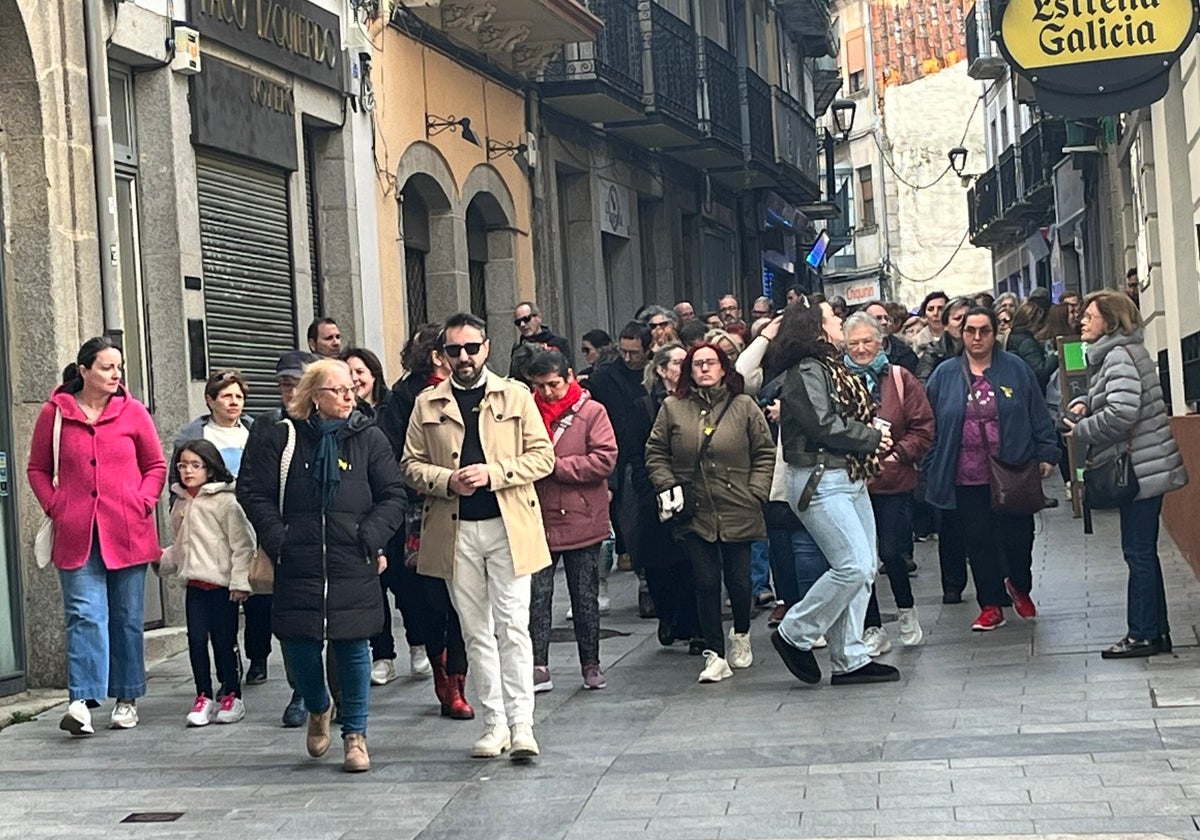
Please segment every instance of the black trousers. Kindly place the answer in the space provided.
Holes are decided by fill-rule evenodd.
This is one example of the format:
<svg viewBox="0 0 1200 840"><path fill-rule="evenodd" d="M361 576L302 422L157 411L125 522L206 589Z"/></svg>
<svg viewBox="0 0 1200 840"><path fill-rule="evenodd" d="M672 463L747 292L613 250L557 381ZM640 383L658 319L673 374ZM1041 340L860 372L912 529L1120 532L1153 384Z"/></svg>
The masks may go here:
<svg viewBox="0 0 1200 840"><path fill-rule="evenodd" d="M1034 538L1034 516L1014 516L993 512L991 505L990 486L956 486L957 508L967 555L969 559L979 605L1004 607L1012 604L1004 585L1004 578L1009 577L1017 589L1026 593L1032 591L1032 550Z"/></svg>
<svg viewBox="0 0 1200 840"><path fill-rule="evenodd" d="M637 556L645 560L641 568L660 622L670 628L675 639L689 640L699 635L699 625L696 613L696 598L690 563L684 553L681 544L675 540L668 525L659 521L653 502L639 506L639 518Z"/></svg>
<svg viewBox="0 0 1200 840"><path fill-rule="evenodd" d="M388 568L379 577L382 590L384 625L382 631L370 640L373 661L396 658L396 654L391 603L387 600L389 591L393 594L396 606L400 611L403 622L406 641L409 647L425 644L422 617L424 605L421 601L421 588L417 580L417 570L406 565L402 549L401 553L388 553Z"/></svg>
<svg viewBox="0 0 1200 840"><path fill-rule="evenodd" d="M419 605L418 618L428 657L434 661L445 653L446 659L446 673L453 675L466 675L468 671L466 649L459 618L451 602L446 581L439 578L416 574L416 587L419 593Z"/></svg>
<svg viewBox="0 0 1200 840"><path fill-rule="evenodd" d="M967 584L967 553L964 541L964 527L961 510L939 510L938 551L943 592L961 594Z"/></svg>
<svg viewBox="0 0 1200 840"><path fill-rule="evenodd" d="M251 662L269 659L272 648L271 616L272 606L272 595L268 594L250 595L243 603L242 607L245 617L245 624L243 632L244 645L243 652Z"/></svg>
<svg viewBox="0 0 1200 840"><path fill-rule="evenodd" d="M730 598L734 621L734 633L746 633L750 630L751 598L750 567L751 559L751 542L708 542L690 532L683 539L684 551L690 563L696 594L696 609L706 648L725 657L725 642L721 617L722 605L721 587L722 577Z"/></svg>
<svg viewBox="0 0 1200 840"><path fill-rule="evenodd" d="M240 673L237 649L238 605L230 600L230 594L227 588L208 589L189 585L186 590L185 605L190 662L197 694L202 694L211 699L231 693L241 697ZM212 665L209 654L210 642L220 689L219 695L213 692Z"/></svg>

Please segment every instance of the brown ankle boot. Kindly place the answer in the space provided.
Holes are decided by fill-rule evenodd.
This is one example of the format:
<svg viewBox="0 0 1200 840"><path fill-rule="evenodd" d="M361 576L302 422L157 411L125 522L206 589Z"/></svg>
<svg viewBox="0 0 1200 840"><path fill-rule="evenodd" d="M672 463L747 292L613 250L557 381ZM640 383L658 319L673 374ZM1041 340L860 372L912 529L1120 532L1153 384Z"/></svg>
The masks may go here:
<svg viewBox="0 0 1200 840"><path fill-rule="evenodd" d="M440 715L446 717L450 716L449 693L449 683L452 678L448 676L445 669L446 655L444 650L442 654L430 660L432 669L435 694L440 704Z"/></svg>
<svg viewBox="0 0 1200 840"><path fill-rule="evenodd" d="M465 698L465 675L450 675L448 697L449 717L458 720L470 720L474 718L474 711Z"/></svg>
<svg viewBox="0 0 1200 840"><path fill-rule="evenodd" d="M333 706L332 701L329 707L321 714L309 714L306 744L308 754L316 759L322 756L327 752L330 745L330 728Z"/></svg>
<svg viewBox="0 0 1200 840"><path fill-rule="evenodd" d="M343 768L345 772L355 773L368 771L370 767L370 761L367 749L365 734L361 733L350 733L344 737L344 761Z"/></svg>

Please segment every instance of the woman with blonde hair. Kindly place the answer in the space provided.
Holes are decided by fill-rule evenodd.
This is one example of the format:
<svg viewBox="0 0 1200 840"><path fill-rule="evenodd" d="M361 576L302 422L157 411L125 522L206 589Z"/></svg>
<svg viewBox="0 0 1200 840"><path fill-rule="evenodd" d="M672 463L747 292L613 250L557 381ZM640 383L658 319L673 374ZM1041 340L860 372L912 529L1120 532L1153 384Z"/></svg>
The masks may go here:
<svg viewBox="0 0 1200 840"><path fill-rule="evenodd" d="M382 630L381 590L376 576L387 568L386 545L405 520L406 496L398 464L388 439L372 420L355 410L356 391L348 364L329 358L313 363L305 372L288 407L288 419L274 426L249 455L249 470L244 471L236 492L262 547L275 564L273 625L309 713L306 747L310 756L322 757L329 747L332 705L322 665L322 652L327 641L333 652L341 690L340 714L347 773L369 770L366 737L371 661L368 639Z"/></svg>
<svg viewBox="0 0 1200 840"><path fill-rule="evenodd" d="M729 358L734 363L745 347L745 342L737 335L725 329L712 329L705 334L704 342L718 346Z"/></svg>

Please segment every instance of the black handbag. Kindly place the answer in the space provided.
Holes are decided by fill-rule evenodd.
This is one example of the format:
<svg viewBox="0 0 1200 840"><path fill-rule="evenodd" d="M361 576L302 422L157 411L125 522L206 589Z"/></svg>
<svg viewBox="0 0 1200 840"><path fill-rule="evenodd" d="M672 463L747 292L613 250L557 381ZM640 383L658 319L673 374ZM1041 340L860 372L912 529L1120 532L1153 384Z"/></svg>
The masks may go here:
<svg viewBox="0 0 1200 840"><path fill-rule="evenodd" d="M1124 451L1112 459L1096 464L1091 463L1090 452L1083 472L1084 488L1084 502L1090 508L1096 510L1114 509L1119 508L1136 497L1141 490L1134 469L1131 452L1132 433Z"/></svg>
<svg viewBox="0 0 1200 840"><path fill-rule="evenodd" d="M683 496L682 508L674 513L669 520L673 525L681 525L687 523L695 516L697 509L696 489L691 481L680 485ZM728 410L733 400L733 396L729 396L710 430L706 429L706 433L699 449L691 477L693 482L696 474L700 469L702 462L717 428Z"/></svg>

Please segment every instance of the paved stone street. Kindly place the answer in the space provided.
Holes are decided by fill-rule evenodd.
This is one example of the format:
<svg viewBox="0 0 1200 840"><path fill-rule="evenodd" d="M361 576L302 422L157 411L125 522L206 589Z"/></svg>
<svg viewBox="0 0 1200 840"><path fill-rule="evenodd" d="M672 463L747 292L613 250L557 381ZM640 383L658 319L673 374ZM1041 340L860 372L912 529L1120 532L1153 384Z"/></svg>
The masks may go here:
<svg viewBox="0 0 1200 840"><path fill-rule="evenodd" d="M183 725L193 694L185 656L154 667L138 729L71 741L56 729L62 706L0 733L0 837L33 838L96 835L113 838L228 836L253 837L497 840L508 838L784 838L826 836L1151 833L1195 837L1200 813L1200 658L1196 630L1200 584L1163 535L1176 655L1105 663L1097 651L1123 634L1125 571L1117 550L1115 515L1097 515L1097 535L1086 539L1064 505L1039 518L1034 594L1042 615L1033 623L1009 615L1009 626L990 634L972 634L973 603L942 607L934 542L918 546L917 597L927 635L923 647L895 648L885 659L903 670L903 683L868 687L803 687L787 674L769 645L764 615L754 620L755 666L714 687L695 683L701 664L680 646L664 651L654 637L655 622L636 619L633 575L613 573L614 610L602 627L621 633L601 643L610 688L591 694L580 689L573 642L552 645L555 690L536 701L542 757L530 767L466 757L481 725L439 719L430 683L402 679L373 691L369 742L374 770L360 777L342 774L337 743L323 762L303 755L303 732L277 726L287 695L281 664L273 660L270 683L245 690L249 715L241 724L188 730ZM132 812L184 812L175 823L121 825ZM566 595L560 581L555 613L561 625ZM882 596L884 612L895 612L889 592Z"/></svg>

